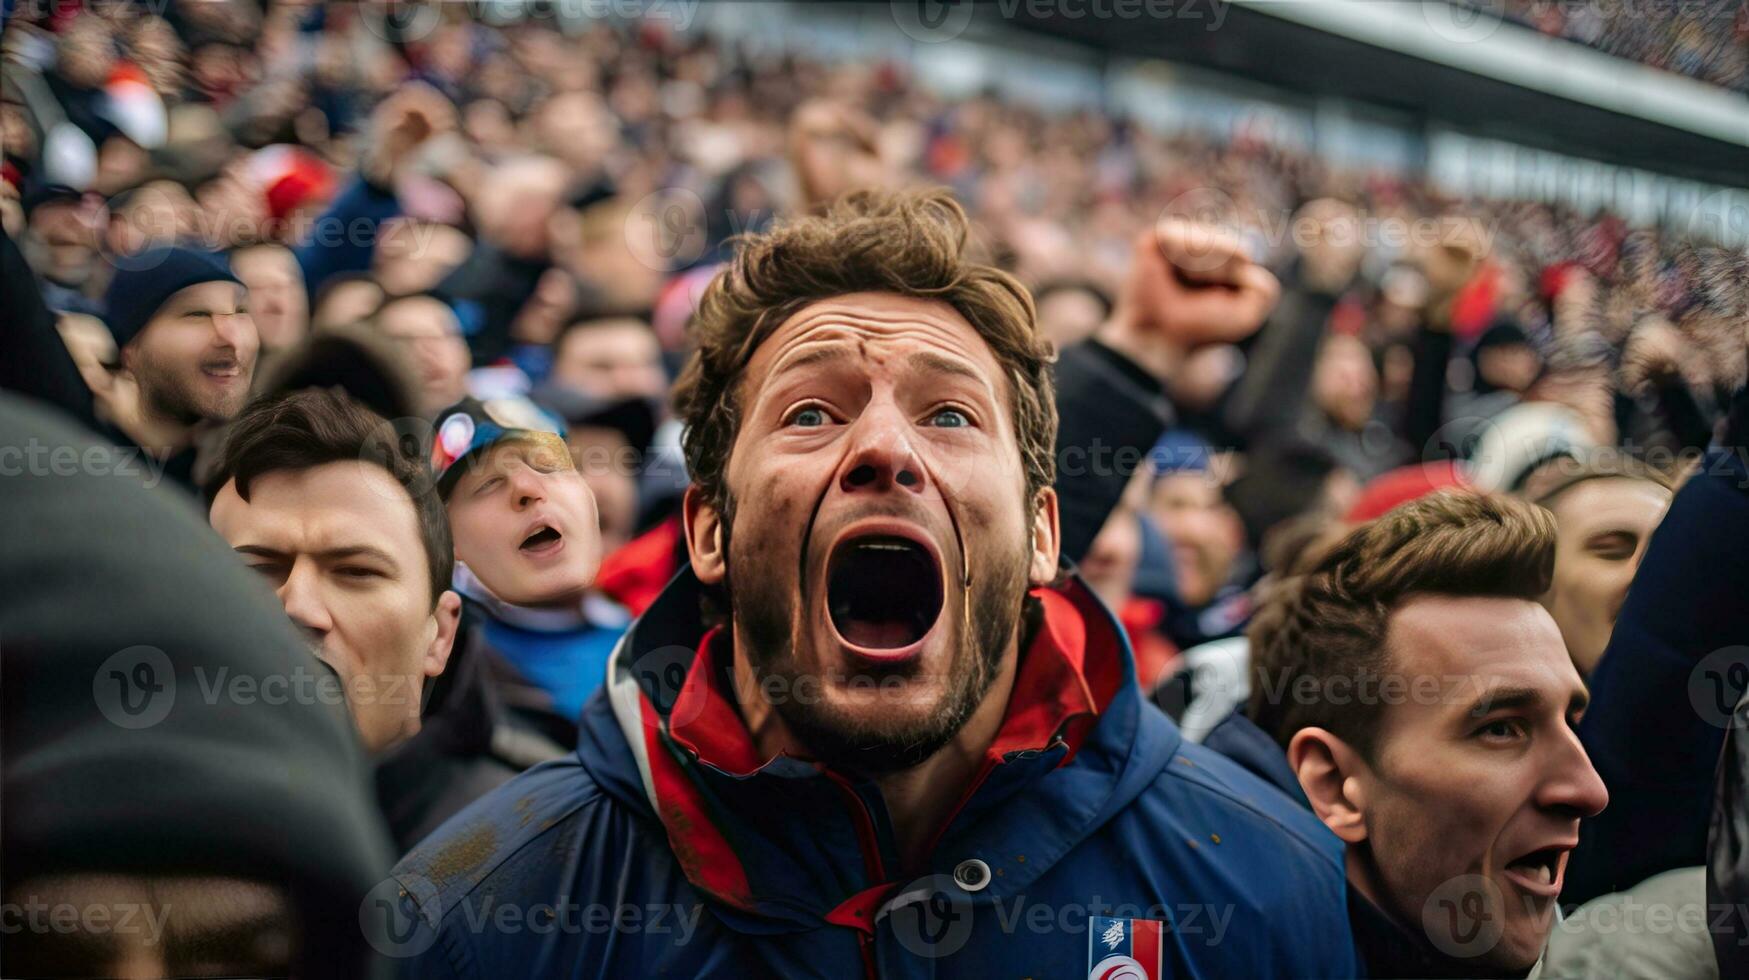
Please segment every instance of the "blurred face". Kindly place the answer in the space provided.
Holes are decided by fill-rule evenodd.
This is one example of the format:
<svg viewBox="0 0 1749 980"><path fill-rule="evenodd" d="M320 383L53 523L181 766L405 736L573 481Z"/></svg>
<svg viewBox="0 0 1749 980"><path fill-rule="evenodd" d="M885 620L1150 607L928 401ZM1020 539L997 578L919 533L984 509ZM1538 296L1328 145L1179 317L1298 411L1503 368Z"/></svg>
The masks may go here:
<svg viewBox="0 0 1749 980"><path fill-rule="evenodd" d="M1243 530L1236 515L1223 500L1219 486L1209 473L1181 472L1160 477L1153 491L1151 511L1170 544L1179 594L1187 605L1195 607L1207 604L1230 576L1243 540Z"/></svg>
<svg viewBox="0 0 1749 980"><path fill-rule="evenodd" d="M230 282L212 281L188 287L173 294L122 352L123 363L138 381L143 407L161 417L187 423L204 420L223 421L235 417L247 400L260 341L249 309L247 288Z"/></svg>
<svg viewBox="0 0 1749 980"><path fill-rule="evenodd" d="M495 596L509 603L533 607L574 605L592 583L602 555L595 498L557 436L550 440L518 439L498 442L470 467L449 493L448 508L457 556Z"/></svg>
<svg viewBox="0 0 1749 980"><path fill-rule="evenodd" d="M101 210L83 202L68 201L41 205L28 215L31 264L46 280L72 288L80 288L91 278L98 256L98 219Z"/></svg>
<svg viewBox="0 0 1749 980"><path fill-rule="evenodd" d="M806 750L831 765L876 774L915 767L954 737L993 687L1012 681L1016 629L1026 589L1054 578L1057 556L1056 502L1048 488L1029 501L1003 372L994 354L966 320L944 303L861 292L808 305L761 343L745 369L737 397L743 417L725 470L732 512L723 516L695 489L687 494L687 530L695 572L729 592L737 663L780 690L808 691L809 697L784 697L772 706Z"/></svg>
<svg viewBox="0 0 1749 980"><path fill-rule="evenodd" d="M1588 696L1549 614L1533 601L1501 598L1428 596L1411 600L1392 615L1386 639L1394 670L1411 678L1432 677L1444 682L1437 705L1415 697L1384 706L1372 764L1359 763L1349 778L1364 826L1358 841L1349 840L1350 881L1409 928L1448 920L1441 899L1455 903L1459 914L1475 905L1459 896L1479 876L1493 887L1479 886L1490 922L1500 923L1499 940L1479 956L1482 964L1520 972L1537 961L1549 932L1569 853L1577 843L1580 819L1601 811L1608 797L1574 730ZM1447 936L1461 941L1475 931L1459 924Z"/></svg>
<svg viewBox="0 0 1749 980"><path fill-rule="evenodd" d="M1142 550L1142 532L1138 515L1125 505L1114 510L1094 540L1087 554L1080 563L1081 576L1108 607L1117 610L1130 599L1133 580Z"/></svg>
<svg viewBox="0 0 1749 980"><path fill-rule="evenodd" d="M314 324L319 327L340 326L355 324L370 317L383 301L383 290L375 282L356 280L341 283L328 290L324 295L314 315Z"/></svg>
<svg viewBox="0 0 1749 980"><path fill-rule="evenodd" d="M460 337L460 327L453 311L441 301L427 297L417 297L392 303L378 313L378 322L382 333L399 343L421 381L421 414L431 415L460 400L466 394L466 374L471 364L471 356L465 341Z"/></svg>
<svg viewBox="0 0 1749 980"><path fill-rule="evenodd" d="M233 270L249 289L252 312L263 349L274 350L286 348L301 340L307 331L308 317L306 294L301 270L290 250L276 245L266 245L239 251L232 256Z"/></svg>
<svg viewBox="0 0 1749 980"><path fill-rule="evenodd" d="M1332 336L1326 341L1320 353L1313 378L1313 395L1318 406L1340 427L1353 431L1361 429L1371 417L1377 393L1378 377L1371 355L1363 342L1349 336Z"/></svg>
<svg viewBox="0 0 1749 980"><path fill-rule="evenodd" d="M0 181L0 228L9 237L16 241L22 236L25 220L18 188L8 181ZM4 135L0 135L0 139L4 139Z"/></svg>
<svg viewBox="0 0 1749 980"><path fill-rule="evenodd" d="M610 554L630 539L635 529L638 507L637 483L632 463L635 458L624 435L615 429L572 425L566 433L567 443L598 506L603 554Z"/></svg>
<svg viewBox="0 0 1749 980"><path fill-rule="evenodd" d="M1098 298L1083 289L1059 289L1047 295L1037 306L1039 329L1061 349L1090 337L1100 326L1104 318L1104 309Z"/></svg>
<svg viewBox="0 0 1749 980"><path fill-rule="evenodd" d="M1544 602L1559 628L1577 669L1587 675L1596 668L1608 643L1616 619L1649 540L1671 500L1670 493L1652 482L1632 479L1599 478L1582 482L1564 491L1550 503L1557 520L1556 565L1551 589Z"/></svg>
<svg viewBox="0 0 1749 980"><path fill-rule="evenodd" d="M440 674L447 660L459 616L459 597L447 591L433 603L429 567L413 502L403 487L383 468L354 461L337 461L308 469L271 472L251 480L249 501L242 499L233 480L216 495L209 516L214 529L274 588L290 619L306 632L318 656L336 670L345 685L349 707L367 748L377 752L417 732L423 679Z"/></svg>
<svg viewBox="0 0 1749 980"><path fill-rule="evenodd" d="M1484 380L1500 388L1521 392L1529 388L1534 383L1541 368L1541 359L1531 347L1521 344L1503 344L1489 347L1478 354L1478 371Z"/></svg>
<svg viewBox="0 0 1749 980"><path fill-rule="evenodd" d="M112 211L108 231L108 240L111 248L120 255L136 254L155 245L168 245L183 237L192 236L197 230L193 201L181 187L167 182L155 182L139 189L120 211ZM233 255L233 265L240 256Z"/></svg>
<svg viewBox="0 0 1749 980"><path fill-rule="evenodd" d="M631 397L661 398L667 390L667 378L662 366L660 348L653 331L641 321L627 319L600 322L571 330L564 335L554 358L552 379L604 400Z"/></svg>
<svg viewBox="0 0 1749 980"><path fill-rule="evenodd" d="M388 293L400 295L434 288L443 277L462 263L471 251L472 242L461 230L449 226L398 219L391 222L380 239L374 258L374 277Z"/></svg>
<svg viewBox="0 0 1749 980"><path fill-rule="evenodd" d="M76 17L61 34L57 50L57 71L65 79L74 85L85 88L95 88L105 84L114 61L114 50L109 27L101 18L89 15Z"/></svg>

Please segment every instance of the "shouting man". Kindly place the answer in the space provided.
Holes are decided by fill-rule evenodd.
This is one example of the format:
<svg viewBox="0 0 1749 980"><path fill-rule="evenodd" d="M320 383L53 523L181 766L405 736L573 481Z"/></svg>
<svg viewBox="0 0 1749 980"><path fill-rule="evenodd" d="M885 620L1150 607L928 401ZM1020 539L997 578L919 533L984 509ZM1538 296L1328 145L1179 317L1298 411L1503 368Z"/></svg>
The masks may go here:
<svg viewBox="0 0 1749 980"><path fill-rule="evenodd" d="M1345 843L1355 941L1370 977L1523 977L1535 968L1555 923L1556 904L1582 819L1600 813L1609 797L1575 730L1589 699L1554 620L1541 603L1555 568L1555 526L1548 511L1507 497L1446 490L1405 504L1351 532L1267 601L1250 628L1255 672L1250 716L1281 745L1311 809Z"/></svg>
<svg viewBox="0 0 1749 980"><path fill-rule="evenodd" d="M692 478L683 513L691 563L625 637L609 665L608 692L586 706L577 755L529 772L457 817L406 858L397 873L416 976L559 972L575 975L1077 976L1120 969L1150 975L1351 975L1339 843L1308 814L1228 762L1183 741L1169 721L1142 701L1123 631L1087 587L1061 572L1050 358L1026 290L1008 275L966 259L967 219L945 193L864 193L751 240L701 300L697 349L677 393ZM536 930L478 929L481 902L532 908ZM1023 904L1052 910L1047 928L1014 913Z"/></svg>

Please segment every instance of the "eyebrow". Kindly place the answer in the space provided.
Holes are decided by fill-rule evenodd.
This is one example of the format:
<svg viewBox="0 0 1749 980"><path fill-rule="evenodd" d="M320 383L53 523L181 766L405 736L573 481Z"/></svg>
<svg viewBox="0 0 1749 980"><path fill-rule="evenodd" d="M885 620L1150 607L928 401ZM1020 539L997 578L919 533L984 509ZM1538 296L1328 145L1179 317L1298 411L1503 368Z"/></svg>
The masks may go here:
<svg viewBox="0 0 1749 980"><path fill-rule="evenodd" d="M987 379L973 368L961 361L928 351L922 351L911 355L908 359L909 364L915 369L921 372L949 375L966 379L981 387L987 387Z"/></svg>
<svg viewBox="0 0 1749 980"><path fill-rule="evenodd" d="M845 347L838 344L827 346L817 347L783 362L770 375L776 377L796 369L805 367L844 362L851 358L851 352Z"/></svg>
<svg viewBox="0 0 1749 980"><path fill-rule="evenodd" d="M1470 715L1479 716L1503 709L1530 708L1540 707L1546 699L1540 690L1528 687L1510 686L1501 686L1481 696L1467 709ZM1589 704L1589 694L1580 688L1570 696L1567 707L1567 713L1582 712Z"/></svg>
<svg viewBox="0 0 1749 980"><path fill-rule="evenodd" d="M313 556L326 561L342 560L361 557L379 561L398 571L399 563L387 552L374 546L361 544L335 547L312 552ZM233 549L236 553L281 560L287 557L286 552L258 545L240 545Z"/></svg>

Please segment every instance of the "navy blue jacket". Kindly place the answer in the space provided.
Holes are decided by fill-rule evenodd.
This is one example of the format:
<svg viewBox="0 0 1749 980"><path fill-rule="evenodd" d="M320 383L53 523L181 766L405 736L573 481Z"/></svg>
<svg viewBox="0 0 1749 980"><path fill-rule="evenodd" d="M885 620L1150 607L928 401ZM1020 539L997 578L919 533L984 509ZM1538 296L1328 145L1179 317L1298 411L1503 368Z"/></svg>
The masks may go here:
<svg viewBox="0 0 1749 980"><path fill-rule="evenodd" d="M1686 483L1653 536L1631 586L1603 658L1590 680L1591 704L1580 725L1580 738L1611 796L1606 810L1581 824L1580 844L1570 861L1562 902L1579 902L1633 885L1659 872L1704 863L1715 770L1734 707L1749 676L1749 516L1749 472L1739 451L1709 452L1701 472Z"/></svg>
<svg viewBox="0 0 1749 980"><path fill-rule="evenodd" d="M735 976L909 977L1084 976L1116 950L1174 977L1351 977L1357 969L1349 932L1340 843L1309 813L1218 754L1184 742L1174 725L1140 696L1123 630L1078 580L1034 593L1043 615L1024 647L1007 715L985 762L922 868L900 874L894 835L877 786L786 755L764 760L755 750L726 681L727 639L700 624L696 580L685 570L629 632L609 665L608 685L586 707L577 755L530 770L453 818L403 860L394 872L402 894L396 949L416 977Z"/></svg>

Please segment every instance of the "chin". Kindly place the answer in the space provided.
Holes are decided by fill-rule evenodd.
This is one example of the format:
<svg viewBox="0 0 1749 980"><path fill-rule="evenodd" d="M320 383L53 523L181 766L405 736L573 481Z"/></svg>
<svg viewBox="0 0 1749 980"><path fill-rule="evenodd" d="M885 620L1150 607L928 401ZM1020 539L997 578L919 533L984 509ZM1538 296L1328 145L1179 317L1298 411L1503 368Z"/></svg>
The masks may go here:
<svg viewBox="0 0 1749 980"><path fill-rule="evenodd" d="M1552 921L1552 905L1547 914L1537 915L1517 913L1510 918L1497 946L1486 958L1490 963L1506 971L1521 973L1530 969L1541 957L1546 947Z"/></svg>

